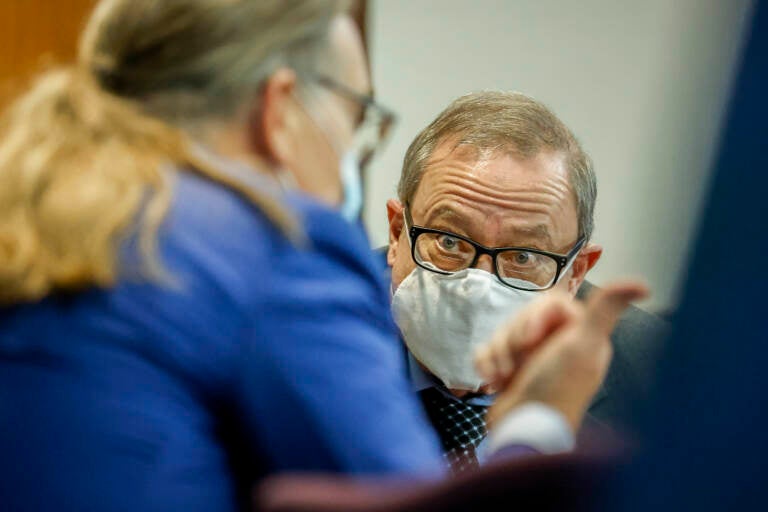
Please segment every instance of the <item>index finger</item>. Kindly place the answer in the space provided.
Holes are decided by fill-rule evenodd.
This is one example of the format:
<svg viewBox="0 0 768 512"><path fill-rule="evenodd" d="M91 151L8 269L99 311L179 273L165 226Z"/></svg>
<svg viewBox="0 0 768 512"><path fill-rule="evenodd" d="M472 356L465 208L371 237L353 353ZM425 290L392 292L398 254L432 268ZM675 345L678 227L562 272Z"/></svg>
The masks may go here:
<svg viewBox="0 0 768 512"><path fill-rule="evenodd" d="M645 298L649 293L646 285L639 280L627 280L625 281L618 281L593 291L586 304L586 318L588 325L606 335L610 335L623 312L629 307L632 302Z"/></svg>
<svg viewBox="0 0 768 512"><path fill-rule="evenodd" d="M490 341L478 349L475 354L475 367L482 376L491 382L510 373L521 357L528 351L532 350L553 332L570 321L576 314L573 302L570 296L564 293L550 293L539 298L524 309L508 323L497 329Z"/></svg>

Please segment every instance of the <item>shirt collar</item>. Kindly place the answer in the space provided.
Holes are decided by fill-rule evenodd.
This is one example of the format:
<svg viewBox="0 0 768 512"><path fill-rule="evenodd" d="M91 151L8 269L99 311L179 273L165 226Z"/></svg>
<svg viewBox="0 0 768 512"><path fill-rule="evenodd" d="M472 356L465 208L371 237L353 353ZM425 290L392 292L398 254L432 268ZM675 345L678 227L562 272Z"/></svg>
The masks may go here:
<svg viewBox="0 0 768 512"><path fill-rule="evenodd" d="M417 393L429 388L436 388L446 396L455 400L461 400L449 392L441 382L434 376L423 370L409 350L407 356L408 369L413 391ZM492 405L496 395L477 395L463 401L471 405L477 405L488 406Z"/></svg>
<svg viewBox="0 0 768 512"><path fill-rule="evenodd" d="M415 359L412 354L408 350L407 357L409 374L413 391L419 392L432 387L443 387L442 383L434 376L424 371L423 369Z"/></svg>

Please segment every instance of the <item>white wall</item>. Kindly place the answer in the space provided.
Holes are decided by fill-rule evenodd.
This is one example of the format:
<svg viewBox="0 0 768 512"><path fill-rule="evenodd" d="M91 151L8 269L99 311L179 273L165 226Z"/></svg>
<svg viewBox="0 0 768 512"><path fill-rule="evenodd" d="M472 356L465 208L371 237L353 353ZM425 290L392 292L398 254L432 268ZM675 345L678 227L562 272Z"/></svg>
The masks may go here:
<svg viewBox="0 0 768 512"><path fill-rule="evenodd" d="M572 129L595 160L599 191L594 241L605 246L604 257L589 277L598 284L616 276L644 275L655 293L645 306L658 311L672 307L707 177L749 3L745 0L473 0L371 0L369 17L372 66L377 97L400 114L400 123L385 152L376 159L369 172L366 220L374 245L384 245L387 235L385 200L394 196L404 151L417 132L427 124L454 98L469 91L484 89L520 90L545 102Z"/></svg>

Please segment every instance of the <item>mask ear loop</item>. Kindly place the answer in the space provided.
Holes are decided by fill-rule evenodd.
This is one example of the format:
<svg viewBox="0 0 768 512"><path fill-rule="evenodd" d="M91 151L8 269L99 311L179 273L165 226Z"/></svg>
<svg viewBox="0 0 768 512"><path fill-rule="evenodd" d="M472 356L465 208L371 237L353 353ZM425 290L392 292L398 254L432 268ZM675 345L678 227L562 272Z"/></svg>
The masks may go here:
<svg viewBox="0 0 768 512"><path fill-rule="evenodd" d="M344 151L339 146L333 139L325 128L323 127L321 122L313 115L312 108L305 103L300 96L295 91L292 95L294 100L298 103L304 113L314 126L322 135L329 147L334 153L339 161L343 155ZM315 89L314 91L312 103L315 103L324 105L324 103L320 101L315 102L322 93Z"/></svg>
<svg viewBox="0 0 768 512"><path fill-rule="evenodd" d="M295 92L292 97L299 105L306 116L315 127L319 131L331 150L335 154L337 162L337 168L342 185L342 202L338 206L343 217L353 223L358 221L363 207L361 176L360 168L356 165L350 168L350 162L346 161L348 158L357 159L353 136L353 146L346 150L341 150L339 144L335 143L328 131L323 128L322 124L313 114L311 108L304 103Z"/></svg>

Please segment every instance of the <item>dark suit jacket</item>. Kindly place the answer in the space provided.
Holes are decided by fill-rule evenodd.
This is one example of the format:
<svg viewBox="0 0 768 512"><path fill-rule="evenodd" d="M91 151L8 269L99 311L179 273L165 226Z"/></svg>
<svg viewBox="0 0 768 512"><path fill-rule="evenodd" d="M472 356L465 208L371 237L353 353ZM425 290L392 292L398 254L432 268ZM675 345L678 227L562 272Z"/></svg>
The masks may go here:
<svg viewBox="0 0 768 512"><path fill-rule="evenodd" d="M636 429L637 408L647 402L655 372L655 368L667 329L667 322L658 317L632 305L624 314L617 325L611 337L614 348L613 360L603 385L598 391L588 411L588 417L585 423L588 431L610 427L633 434ZM577 294L577 299L584 300L595 286L585 280ZM386 265L386 248L375 250ZM390 280L389 268L387 265L386 280Z"/></svg>
<svg viewBox="0 0 768 512"><path fill-rule="evenodd" d="M613 359L605 380L589 408L586 425L602 424L633 433L637 429L636 420L638 408L647 404L655 377L656 367L668 329L668 323L657 316L631 305L621 318L611 336L614 349ZM577 293L577 299L584 300L595 286L586 280Z"/></svg>

